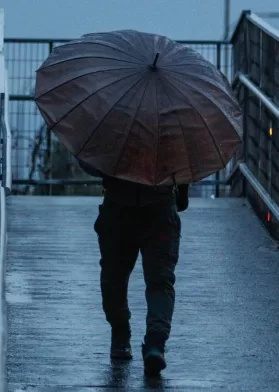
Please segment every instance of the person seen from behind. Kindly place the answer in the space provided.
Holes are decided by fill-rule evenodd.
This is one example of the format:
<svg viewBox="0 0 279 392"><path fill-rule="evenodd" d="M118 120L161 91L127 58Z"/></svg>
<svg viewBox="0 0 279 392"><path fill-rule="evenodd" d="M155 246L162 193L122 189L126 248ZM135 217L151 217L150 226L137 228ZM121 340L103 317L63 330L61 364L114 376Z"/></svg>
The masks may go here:
<svg viewBox="0 0 279 392"><path fill-rule="evenodd" d="M170 334L175 302L175 270L179 257L179 251L181 231L181 222L178 212L186 210L188 206L188 185L151 187L110 177L103 176L81 160L79 166L89 175L103 177L104 198L103 202L99 207L99 214L95 223L94 228L98 236L101 258L100 262L101 270L101 288L103 309L107 320L111 327L111 347L110 354L112 359L132 359L130 313L127 296L129 279L139 255L141 253L146 288L145 293L147 305L146 330L142 347L142 354L145 372L151 375L159 374L166 366L165 353L165 346Z"/></svg>

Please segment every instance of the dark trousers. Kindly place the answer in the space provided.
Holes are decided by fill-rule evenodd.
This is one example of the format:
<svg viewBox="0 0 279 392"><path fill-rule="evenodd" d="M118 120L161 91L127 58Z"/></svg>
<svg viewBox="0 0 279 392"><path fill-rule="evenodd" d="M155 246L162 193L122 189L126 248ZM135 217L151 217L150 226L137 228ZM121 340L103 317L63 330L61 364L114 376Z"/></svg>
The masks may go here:
<svg viewBox="0 0 279 392"><path fill-rule="evenodd" d="M101 257L101 286L103 307L107 320L112 326L127 325L131 315L128 306L127 294L129 278L140 252L142 257L144 276L146 287L147 315L146 322L147 326L146 333L146 340L155 336L163 343L168 339L170 332L175 300L174 286L175 282L175 267L178 262L181 224L174 200L163 202L142 207L124 206L113 202L105 198L104 203L100 207L100 212L94 226L99 238L99 242Z"/></svg>

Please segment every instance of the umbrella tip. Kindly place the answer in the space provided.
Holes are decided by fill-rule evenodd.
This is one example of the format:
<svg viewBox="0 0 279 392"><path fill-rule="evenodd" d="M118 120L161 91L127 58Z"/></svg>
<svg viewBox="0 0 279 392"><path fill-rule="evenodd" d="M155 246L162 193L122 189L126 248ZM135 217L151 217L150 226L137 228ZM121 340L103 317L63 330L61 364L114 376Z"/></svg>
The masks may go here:
<svg viewBox="0 0 279 392"><path fill-rule="evenodd" d="M152 63L151 67L153 70L157 68L156 67L159 56L160 53L157 53L154 60L153 65Z"/></svg>

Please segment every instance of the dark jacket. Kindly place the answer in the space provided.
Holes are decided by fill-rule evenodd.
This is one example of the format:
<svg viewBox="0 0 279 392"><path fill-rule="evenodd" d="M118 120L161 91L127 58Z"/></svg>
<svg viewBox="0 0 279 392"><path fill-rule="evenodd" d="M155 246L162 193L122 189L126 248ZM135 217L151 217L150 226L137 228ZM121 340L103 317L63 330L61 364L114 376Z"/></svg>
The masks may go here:
<svg viewBox="0 0 279 392"><path fill-rule="evenodd" d="M188 205L188 192L189 186L188 184L182 185L178 185L176 190L174 186L163 186L153 187L128 181L122 180L107 176L105 176L99 171L94 169L89 165L79 159L78 162L82 170L94 177L99 177L103 179L103 184L105 197L110 199L117 203L129 206L143 206L147 205L175 199L178 211L183 211L187 209Z"/></svg>

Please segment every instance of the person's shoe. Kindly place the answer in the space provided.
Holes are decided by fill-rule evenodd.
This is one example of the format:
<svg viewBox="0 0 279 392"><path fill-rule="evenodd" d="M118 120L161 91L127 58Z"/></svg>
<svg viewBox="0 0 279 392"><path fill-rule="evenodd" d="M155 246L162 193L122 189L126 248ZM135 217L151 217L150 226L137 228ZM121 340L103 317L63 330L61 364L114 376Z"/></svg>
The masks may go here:
<svg viewBox="0 0 279 392"><path fill-rule="evenodd" d="M144 370L147 376L155 376L159 375L162 370L166 368L166 362L164 354L164 347L162 346L154 346L143 344L142 345L142 353L144 364Z"/></svg>
<svg viewBox="0 0 279 392"><path fill-rule="evenodd" d="M117 329L113 329L112 327L111 346L110 355L111 359L129 360L132 359L132 350L131 346L130 341L131 334L129 329L123 329L125 330Z"/></svg>

